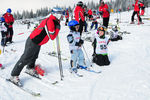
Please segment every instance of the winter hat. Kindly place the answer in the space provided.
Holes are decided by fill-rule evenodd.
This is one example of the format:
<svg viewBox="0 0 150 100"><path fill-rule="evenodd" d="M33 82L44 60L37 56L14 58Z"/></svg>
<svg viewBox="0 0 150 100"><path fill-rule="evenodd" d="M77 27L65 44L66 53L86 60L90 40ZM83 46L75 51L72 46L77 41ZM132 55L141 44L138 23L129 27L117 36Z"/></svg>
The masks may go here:
<svg viewBox="0 0 150 100"><path fill-rule="evenodd" d="M12 11L9 7L7 10L8 13L11 13Z"/></svg>
<svg viewBox="0 0 150 100"><path fill-rule="evenodd" d="M83 2L81 1L80 0L77 4L77 6L81 6L82 7L83 6Z"/></svg>
<svg viewBox="0 0 150 100"><path fill-rule="evenodd" d="M62 16L63 12L64 11L60 8L53 8L51 12L52 14L53 15L58 19L60 20Z"/></svg>

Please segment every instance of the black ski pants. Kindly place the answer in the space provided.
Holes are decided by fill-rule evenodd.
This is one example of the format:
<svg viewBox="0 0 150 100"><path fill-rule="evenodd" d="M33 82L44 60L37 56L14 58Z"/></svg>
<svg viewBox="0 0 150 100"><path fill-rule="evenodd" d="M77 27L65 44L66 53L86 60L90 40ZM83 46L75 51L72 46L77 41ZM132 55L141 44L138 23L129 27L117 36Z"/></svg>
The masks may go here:
<svg viewBox="0 0 150 100"><path fill-rule="evenodd" d="M1 35L2 37L1 41L1 45L4 46L6 45L7 37L7 32L1 31Z"/></svg>
<svg viewBox="0 0 150 100"><path fill-rule="evenodd" d="M79 26L80 24L79 29L80 35L82 35L82 34L84 23L85 22L80 19L79 22Z"/></svg>
<svg viewBox="0 0 150 100"><path fill-rule="evenodd" d="M99 55L95 54L97 55L93 57L93 62L100 66L109 65L110 63L109 59L107 55L100 55L102 54Z"/></svg>
<svg viewBox="0 0 150 100"><path fill-rule="evenodd" d="M13 28L11 27L12 28L8 28L7 32L8 34L8 38L7 42L12 42L13 32Z"/></svg>
<svg viewBox="0 0 150 100"><path fill-rule="evenodd" d="M141 21L142 23L142 20L140 16L139 11L134 11L131 18L131 21L134 22L134 17L137 13L137 17L140 23Z"/></svg>
<svg viewBox="0 0 150 100"><path fill-rule="evenodd" d="M12 76L19 76L21 72L25 65L27 65L28 68L34 68L35 66L35 62L38 57L40 49L41 46L38 45L32 42L32 41L29 37L26 42L25 49L23 54L16 64L11 73Z"/></svg>
<svg viewBox="0 0 150 100"><path fill-rule="evenodd" d="M105 18L103 18L103 27L104 25L107 29L109 22L109 17Z"/></svg>

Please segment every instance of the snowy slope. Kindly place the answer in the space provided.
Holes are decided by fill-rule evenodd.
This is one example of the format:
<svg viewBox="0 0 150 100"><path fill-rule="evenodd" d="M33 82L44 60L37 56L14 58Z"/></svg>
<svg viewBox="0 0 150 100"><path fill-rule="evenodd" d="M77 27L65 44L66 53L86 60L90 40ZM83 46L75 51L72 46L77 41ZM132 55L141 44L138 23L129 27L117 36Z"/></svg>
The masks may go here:
<svg viewBox="0 0 150 100"><path fill-rule="evenodd" d="M79 72L85 76L83 77L77 77L69 73L70 56L69 49L66 37L69 31L68 27L64 26L64 21L61 22L62 25L61 30L59 35L62 54L62 57L66 58L69 60L62 61L63 65L64 75L64 81L60 81L58 62L57 58L47 55L47 52L56 51L56 47L55 42L50 41L46 44L42 46L39 57L36 62L36 64L41 64L47 73L44 77L50 81L47 83L33 78L29 76L24 73L25 67L20 76L21 81L25 87L41 93L41 97L34 97L26 93L14 86L9 84L2 78L0 78L0 100L50 100L48 99L55 100L150 100L150 76L149 78L150 72L150 63L149 65L150 57L150 48L149 43L150 45L149 33L150 21L143 19L144 25L130 25L126 22L130 22L131 12L122 12L121 15L121 22L119 26L123 32L125 30L131 32L130 34L123 35L123 40L116 42L110 42L108 49L109 56L111 63L109 66L100 67L94 64L93 69L97 70L101 70L102 72L101 74L97 74L79 70ZM26 25L23 25L15 23L14 28L14 37L13 39L15 43L4 48L6 51L0 55L0 62L6 67L4 70L0 70L0 76L9 78L11 71L18 60L22 54L24 49L25 42L27 38L33 29L34 24L28 31ZM85 42L84 46L89 57L91 58L92 53L93 49L90 42ZM113 24L117 23L113 20L117 17L117 14L111 14L110 23ZM55 85L51 85L49 82L53 82L57 80L60 82ZM88 60L86 56L86 62L88 65ZM24 33L25 34L17 35L20 33ZM15 52L10 49L16 50ZM0 47L1 50L4 49Z"/></svg>

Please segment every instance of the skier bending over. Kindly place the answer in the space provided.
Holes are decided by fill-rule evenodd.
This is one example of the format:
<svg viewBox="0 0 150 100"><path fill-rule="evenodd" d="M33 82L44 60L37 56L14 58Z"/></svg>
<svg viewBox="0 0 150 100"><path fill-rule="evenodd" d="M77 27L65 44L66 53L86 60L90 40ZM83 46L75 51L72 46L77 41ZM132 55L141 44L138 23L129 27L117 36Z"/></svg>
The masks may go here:
<svg viewBox="0 0 150 100"><path fill-rule="evenodd" d="M77 73L77 68L87 68L85 67L84 66L84 56L83 52L81 48L84 42L81 38L80 32L78 32L79 28L79 24L76 20L72 20L68 23L69 29L70 27L70 32L68 36L67 37L68 43L69 41L69 45L71 56L71 62L70 60L71 66L71 72L73 72Z"/></svg>
<svg viewBox="0 0 150 100"><path fill-rule="evenodd" d="M35 62L38 57L41 46L42 45L48 42L51 37L51 40L54 40L57 36L59 32L60 28L60 19L62 16L61 14L56 12L55 14L51 15L47 18L43 20L40 24L30 35L27 40L25 45L25 49L23 54L12 70L10 79L14 84L21 85L20 81L18 76L19 76L21 72L25 65L27 65L26 72L26 73L30 74L30 75L35 77L39 77L38 73L37 72L34 67L35 67Z"/></svg>
<svg viewBox="0 0 150 100"><path fill-rule="evenodd" d="M106 37L105 36L105 31L104 26L100 26L98 29L98 32L96 33L98 33L95 38L93 43L92 43L94 48L93 61L95 63L100 66L109 65L110 63L108 56L107 50L107 46L110 40Z"/></svg>

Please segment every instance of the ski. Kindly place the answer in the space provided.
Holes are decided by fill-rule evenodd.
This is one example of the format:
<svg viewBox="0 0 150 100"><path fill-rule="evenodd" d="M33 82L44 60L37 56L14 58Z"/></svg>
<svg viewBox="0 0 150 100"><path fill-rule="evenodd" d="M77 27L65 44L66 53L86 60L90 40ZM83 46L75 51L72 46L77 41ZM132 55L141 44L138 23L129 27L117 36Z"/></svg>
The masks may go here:
<svg viewBox="0 0 150 100"><path fill-rule="evenodd" d="M69 71L70 73L79 77L83 77L83 75L78 73L75 73L73 70L72 72L70 68Z"/></svg>
<svg viewBox="0 0 150 100"><path fill-rule="evenodd" d="M47 54L54 57L58 57L59 56L55 53L52 53L51 52L47 53ZM63 58L61 57L62 60L67 60L67 58Z"/></svg>
<svg viewBox="0 0 150 100"><path fill-rule="evenodd" d="M101 73L101 71L97 71L87 68L86 69L82 69L89 72L97 73L97 74Z"/></svg>
<svg viewBox="0 0 150 100"><path fill-rule="evenodd" d="M6 79L6 81L13 84L25 92L32 95L32 96L39 97L41 96L41 94L33 91L29 89L22 86L20 86L16 84L11 81L9 80L11 79Z"/></svg>
<svg viewBox="0 0 150 100"><path fill-rule="evenodd" d="M78 73L71 73L79 77L83 77L83 75Z"/></svg>
<svg viewBox="0 0 150 100"><path fill-rule="evenodd" d="M52 82L50 81L46 78L37 77L29 74L25 72L26 74L30 76L43 82L43 83L47 84L51 83L50 84L55 85L60 82L56 81ZM49 83L46 83L47 82Z"/></svg>

